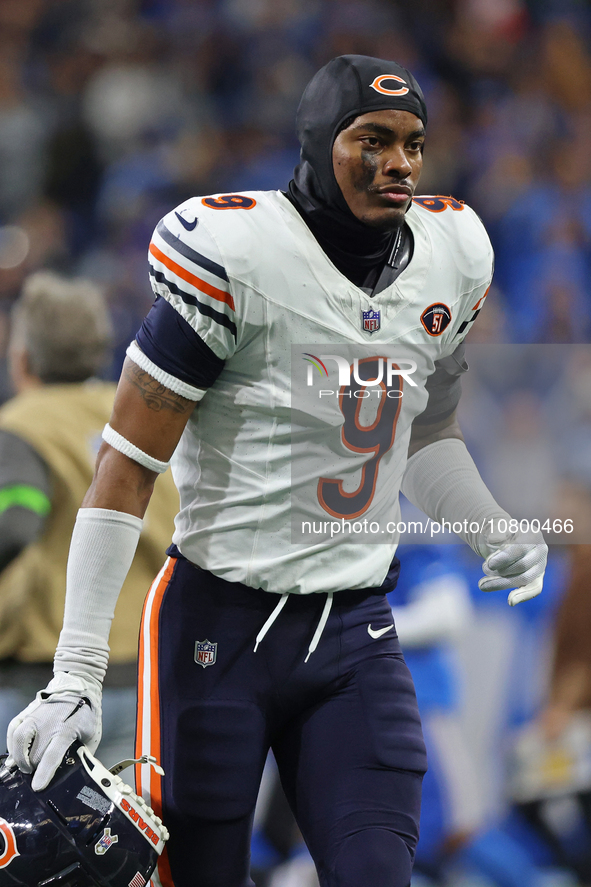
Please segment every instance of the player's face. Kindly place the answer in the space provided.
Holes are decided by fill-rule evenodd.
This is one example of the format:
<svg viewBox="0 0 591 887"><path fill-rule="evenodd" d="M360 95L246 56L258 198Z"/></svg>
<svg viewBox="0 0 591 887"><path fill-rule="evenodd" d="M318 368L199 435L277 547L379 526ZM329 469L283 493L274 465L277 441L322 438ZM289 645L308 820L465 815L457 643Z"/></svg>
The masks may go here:
<svg viewBox="0 0 591 887"><path fill-rule="evenodd" d="M401 225L419 180L423 159L422 152L425 134L422 122L411 112L399 110L381 110L360 115L336 137L333 148L333 166L337 182L352 213L361 221L370 226L383 229L395 228Z"/></svg>

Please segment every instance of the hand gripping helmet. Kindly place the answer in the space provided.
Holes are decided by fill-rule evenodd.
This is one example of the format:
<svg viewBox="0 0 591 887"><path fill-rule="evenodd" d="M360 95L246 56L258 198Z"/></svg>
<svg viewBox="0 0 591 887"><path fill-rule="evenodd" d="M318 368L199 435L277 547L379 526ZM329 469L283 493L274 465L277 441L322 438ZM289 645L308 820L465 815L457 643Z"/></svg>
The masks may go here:
<svg viewBox="0 0 591 887"><path fill-rule="evenodd" d="M5 757L0 766L0 887L133 887L144 887L148 882L169 834L155 813L116 775L133 761L122 762L109 771L77 741L69 749L49 786L44 790L35 793L31 788L31 777L16 768L7 768Z"/></svg>

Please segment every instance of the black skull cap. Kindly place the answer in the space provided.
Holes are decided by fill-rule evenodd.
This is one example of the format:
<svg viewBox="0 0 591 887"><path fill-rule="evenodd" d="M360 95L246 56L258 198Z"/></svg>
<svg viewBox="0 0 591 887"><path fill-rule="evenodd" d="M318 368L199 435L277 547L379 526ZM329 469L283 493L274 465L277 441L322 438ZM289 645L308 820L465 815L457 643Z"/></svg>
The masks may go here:
<svg viewBox="0 0 591 887"><path fill-rule="evenodd" d="M342 206L343 200L334 176L332 161L332 147L340 128L349 117L356 117L371 111L392 109L408 111L414 114L426 125L427 111L423 93L417 81L409 71L395 62L361 55L344 55L333 59L317 72L305 89L297 113L297 133L302 148L300 166L296 173L296 182L304 176L308 181L308 186L322 202L332 205Z"/></svg>

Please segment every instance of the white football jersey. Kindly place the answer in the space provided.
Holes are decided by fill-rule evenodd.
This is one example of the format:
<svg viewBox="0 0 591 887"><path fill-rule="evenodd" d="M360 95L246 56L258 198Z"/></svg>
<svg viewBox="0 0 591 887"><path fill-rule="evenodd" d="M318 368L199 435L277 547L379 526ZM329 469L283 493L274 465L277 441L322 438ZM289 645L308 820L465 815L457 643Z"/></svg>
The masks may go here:
<svg viewBox="0 0 591 887"><path fill-rule="evenodd" d="M424 386L437 361L454 353L482 304L491 281L493 253L487 234L473 210L451 198L417 197L405 217L414 237L413 259L392 285L371 298L336 269L294 207L280 191L192 198L168 214L158 225L149 249L153 290L178 321L178 335L153 324L127 351L133 360L167 387L200 403L186 427L172 464L181 504L173 540L184 557L226 580L274 592L309 593L380 586L396 551L397 533L388 533L378 544L356 543L347 534L314 536L314 522L369 517L380 523L398 516L398 493L405 466L412 421L424 410L429 398ZM210 386L200 368L208 361L219 364ZM338 372L348 363L351 371L349 389ZM373 385L380 397L364 399Z"/></svg>

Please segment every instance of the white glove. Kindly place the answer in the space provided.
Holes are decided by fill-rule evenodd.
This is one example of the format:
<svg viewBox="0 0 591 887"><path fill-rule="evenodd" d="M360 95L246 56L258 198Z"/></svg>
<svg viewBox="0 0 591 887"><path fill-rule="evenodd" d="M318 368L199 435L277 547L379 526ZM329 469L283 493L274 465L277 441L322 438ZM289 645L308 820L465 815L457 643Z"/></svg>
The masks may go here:
<svg viewBox="0 0 591 887"><path fill-rule="evenodd" d="M64 672L58 672L45 689L38 692L34 701L10 722L7 734L8 757L25 773L34 773L31 786L35 792L47 787L63 759L65 752L76 739L80 739L93 754L101 739L101 683L91 676Z"/></svg>
<svg viewBox="0 0 591 887"><path fill-rule="evenodd" d="M508 604L512 606L537 596L542 590L548 550L541 533L535 534L536 542L520 541L523 535L519 533L504 535L496 533L488 536L478 547L480 554L486 558L483 568L485 575L478 583L480 590L486 592L513 589L508 596ZM526 538L531 538L531 534Z"/></svg>
<svg viewBox="0 0 591 887"><path fill-rule="evenodd" d="M425 446L408 459L401 490L410 501L439 523L445 521L466 526L467 530L457 532L474 550L486 559L483 568L486 578L480 579L479 588L483 591L514 589L508 596L508 603L512 606L541 593L548 551L541 534L498 533L481 534L480 528L489 524L494 527L500 519L508 522L512 519L496 502L485 485L462 440L446 438Z"/></svg>

